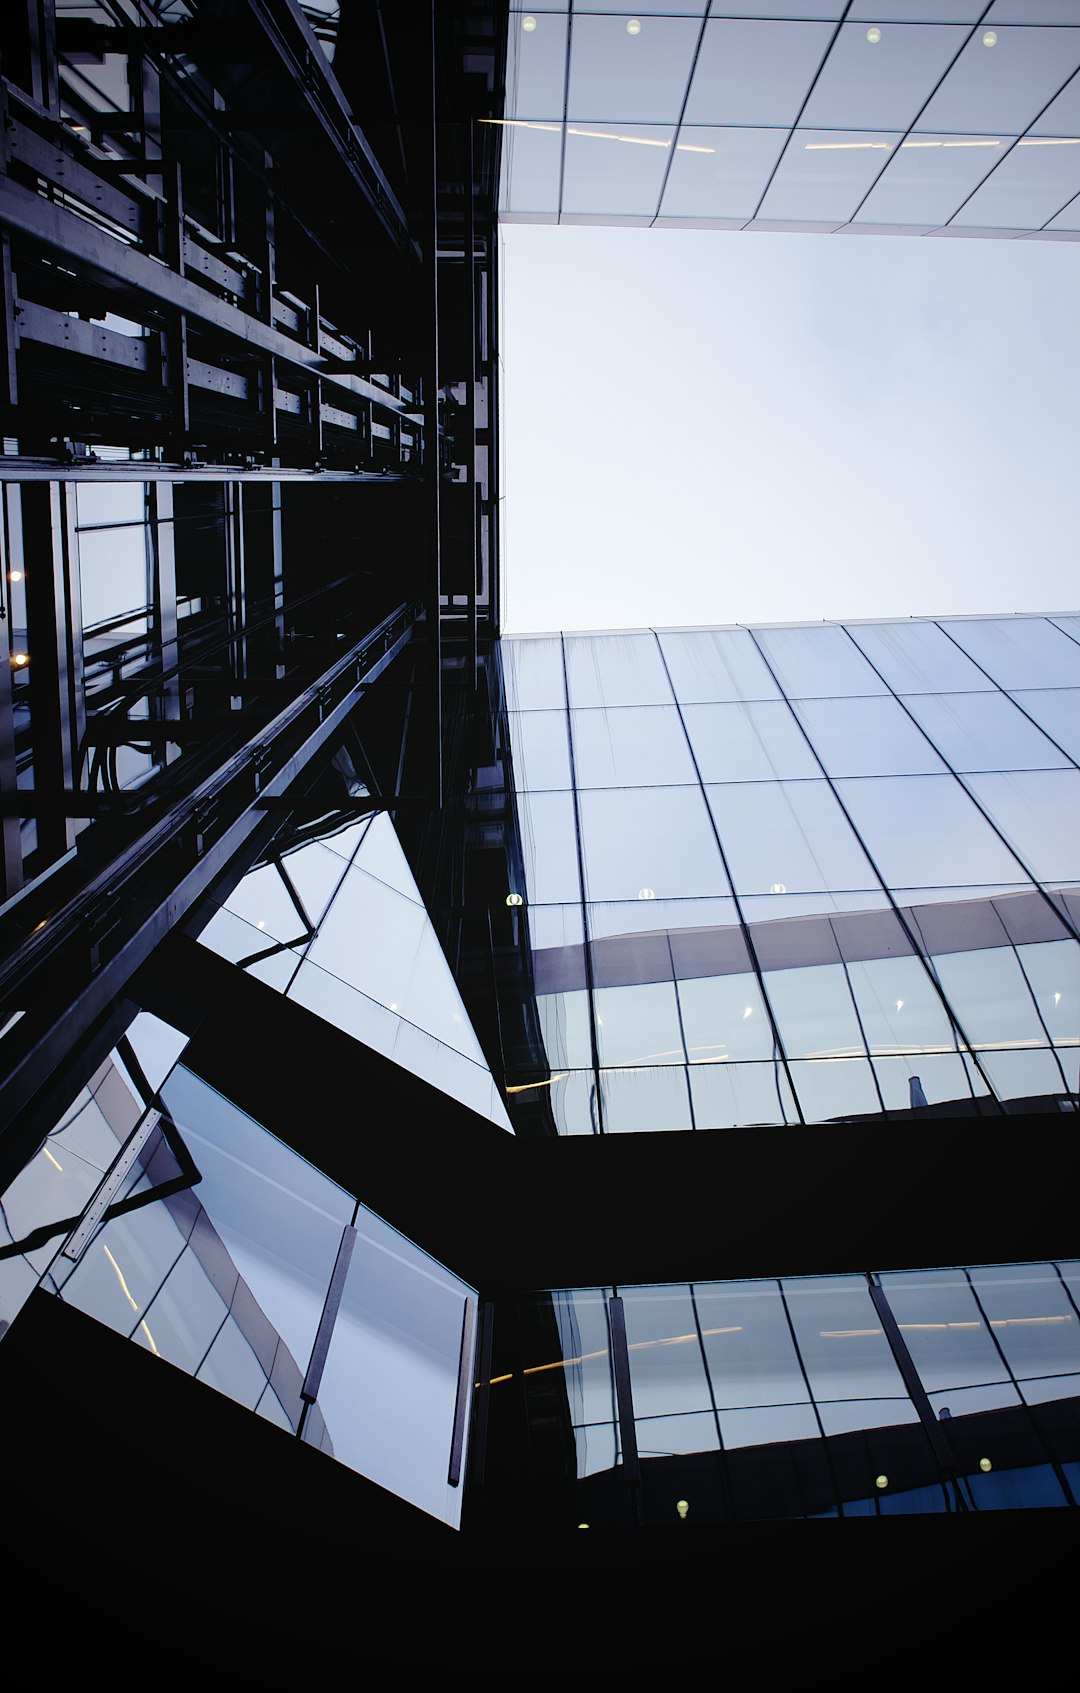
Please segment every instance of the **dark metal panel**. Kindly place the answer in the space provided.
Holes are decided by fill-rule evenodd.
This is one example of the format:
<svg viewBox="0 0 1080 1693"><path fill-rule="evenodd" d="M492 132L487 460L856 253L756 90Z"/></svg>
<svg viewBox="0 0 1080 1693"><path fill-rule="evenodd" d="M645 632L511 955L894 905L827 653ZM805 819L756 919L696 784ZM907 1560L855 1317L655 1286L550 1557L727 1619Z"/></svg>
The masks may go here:
<svg viewBox="0 0 1080 1693"><path fill-rule="evenodd" d="M357 1239L357 1230L350 1225L346 1225L343 1231L301 1391L302 1398L313 1403L317 1398L349 1267Z"/></svg>
<svg viewBox="0 0 1080 1693"><path fill-rule="evenodd" d="M22 301L19 306L18 328L21 340L39 342L138 371L146 371L150 365L150 340L124 335L104 327L28 301Z"/></svg>
<svg viewBox="0 0 1080 1693"><path fill-rule="evenodd" d="M471 1402L477 1323L477 1300L469 1295L464 1302L459 1360L459 1367L450 1455L447 1480L450 1486L457 1487L461 1479L466 1429Z"/></svg>
<svg viewBox="0 0 1080 1693"><path fill-rule="evenodd" d="M626 1334L624 1305L621 1297L614 1295L608 1299L608 1317L611 1342L611 1356L614 1375L624 1481L630 1486L639 1486L641 1478L640 1463L637 1444Z"/></svg>

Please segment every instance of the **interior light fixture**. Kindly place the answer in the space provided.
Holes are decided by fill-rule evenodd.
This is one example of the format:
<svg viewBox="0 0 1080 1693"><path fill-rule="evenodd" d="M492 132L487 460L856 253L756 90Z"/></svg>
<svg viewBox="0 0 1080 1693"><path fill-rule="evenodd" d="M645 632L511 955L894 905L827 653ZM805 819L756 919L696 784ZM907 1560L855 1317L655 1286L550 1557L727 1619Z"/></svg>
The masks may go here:
<svg viewBox="0 0 1080 1693"><path fill-rule="evenodd" d="M871 26L866 33L866 39L871 44L877 44L881 39L882 32L878 26Z"/></svg>
<svg viewBox="0 0 1080 1693"><path fill-rule="evenodd" d="M979 1460L979 1467L982 1472L987 1473L992 1469L992 1461L988 1458L984 1457Z"/></svg>
<svg viewBox="0 0 1080 1693"><path fill-rule="evenodd" d="M9 572L9 580L14 583L23 580L23 572L19 570L15 569Z"/></svg>
<svg viewBox="0 0 1080 1693"><path fill-rule="evenodd" d="M525 15L522 20L522 28L524 32L529 33L534 32L537 27L537 19L531 15Z"/></svg>
<svg viewBox="0 0 1080 1693"><path fill-rule="evenodd" d="M507 895L505 903L509 907L519 907L523 905L523 897L517 893L511 893Z"/></svg>
<svg viewBox="0 0 1080 1693"><path fill-rule="evenodd" d="M636 36L640 34L642 26L639 20L635 18L629 18L626 24L626 32L631 36Z"/></svg>
<svg viewBox="0 0 1080 1693"><path fill-rule="evenodd" d="M11 654L11 661L14 667L19 668L25 667L29 662L29 654L23 651L17 651Z"/></svg>
<svg viewBox="0 0 1080 1693"><path fill-rule="evenodd" d="M902 999L898 999L896 1003L896 1011L898 1012L902 1010L905 1003Z"/></svg>
<svg viewBox="0 0 1080 1693"><path fill-rule="evenodd" d="M396 1012L398 1009L398 1002L390 1002L389 1008L392 1012Z"/></svg>
<svg viewBox="0 0 1080 1693"><path fill-rule="evenodd" d="M982 44L986 47L990 48L996 45L998 38L997 33L991 29L985 32L982 37Z"/></svg>
<svg viewBox="0 0 1080 1693"><path fill-rule="evenodd" d="M265 920L259 920L256 925L257 929L262 930L266 928Z"/></svg>
<svg viewBox="0 0 1080 1693"><path fill-rule="evenodd" d="M1054 992L1054 1003L1056 1007L1059 1004L1062 996L1060 992Z"/></svg>
<svg viewBox="0 0 1080 1693"><path fill-rule="evenodd" d="M687 1517L689 1509L688 1501L681 1499L676 1502L676 1509L680 1519L685 1521Z"/></svg>
<svg viewBox="0 0 1080 1693"><path fill-rule="evenodd" d="M656 898L655 891L648 887L644 887L639 890L638 898L641 900L652 900Z"/></svg>
<svg viewBox="0 0 1080 1693"><path fill-rule="evenodd" d="M744 1010L743 1016L743 1020L745 1020L753 1015L753 1009L751 1006L747 1006Z"/></svg>
<svg viewBox="0 0 1080 1693"><path fill-rule="evenodd" d="M780 882L776 882L770 886L769 891L772 894L785 894L787 891L786 885Z"/></svg>
<svg viewBox="0 0 1080 1693"><path fill-rule="evenodd" d="M846 142L848 143L804 143L804 150L891 150L892 144L887 142L867 143Z"/></svg>
<svg viewBox="0 0 1080 1693"><path fill-rule="evenodd" d="M888 1479L887 1475L882 1474L875 1477L875 1485L880 1489L885 1489L888 1485Z"/></svg>

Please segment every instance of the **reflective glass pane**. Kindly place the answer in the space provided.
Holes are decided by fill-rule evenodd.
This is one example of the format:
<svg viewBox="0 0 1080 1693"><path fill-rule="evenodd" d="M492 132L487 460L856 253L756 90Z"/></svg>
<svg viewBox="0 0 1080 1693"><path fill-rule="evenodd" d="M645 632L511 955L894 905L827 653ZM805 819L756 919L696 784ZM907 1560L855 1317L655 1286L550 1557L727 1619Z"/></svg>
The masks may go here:
<svg viewBox="0 0 1080 1693"><path fill-rule="evenodd" d="M743 128L719 129L684 125L680 130L660 210L662 218L676 217L746 219L753 217L786 138L784 130Z"/></svg>
<svg viewBox="0 0 1080 1693"><path fill-rule="evenodd" d="M571 712L576 782L579 788L642 786L694 783L695 772L680 718L674 705L582 710Z"/></svg>
<svg viewBox="0 0 1080 1693"><path fill-rule="evenodd" d="M776 1281L703 1284L694 1289L705 1351L717 1406L722 1408L807 1402L809 1395ZM778 1434L767 1438L789 1438Z"/></svg>
<svg viewBox="0 0 1080 1693"><path fill-rule="evenodd" d="M122 1334L130 1336L145 1318L147 1309L184 1248L184 1236L164 1204L157 1204L113 1220L92 1240L64 1282L62 1298Z"/></svg>
<svg viewBox="0 0 1080 1693"><path fill-rule="evenodd" d="M963 1058L957 1054L912 1053L902 1056L874 1056L871 1062L886 1111L897 1112L930 1108L951 1101L967 1102L972 1096L973 1088ZM976 1092L988 1093L984 1083Z"/></svg>
<svg viewBox="0 0 1080 1693"><path fill-rule="evenodd" d="M995 136L930 135L921 132L904 140L891 154L883 172L858 212L858 222L938 226L948 222L1003 156L1010 138ZM859 638L857 626L852 632Z"/></svg>
<svg viewBox="0 0 1080 1693"><path fill-rule="evenodd" d="M849 633L892 689L899 694L950 691L971 691L992 688L992 682L935 622L915 619L898 623L849 625Z"/></svg>
<svg viewBox="0 0 1080 1693"><path fill-rule="evenodd" d="M832 38L833 26L821 22L739 21L720 18L707 23L684 116L687 123L757 126L792 125Z"/></svg>
<svg viewBox="0 0 1080 1693"><path fill-rule="evenodd" d="M844 966L836 964L767 972L763 979L787 1057L841 1058L863 1056L864 1046Z"/></svg>
<svg viewBox="0 0 1080 1693"><path fill-rule="evenodd" d="M1080 138L1023 137L955 216L956 227L1013 228L1035 229L1041 227L1080 191Z"/></svg>
<svg viewBox="0 0 1080 1693"><path fill-rule="evenodd" d="M169 1274L134 1336L136 1342L191 1374L197 1372L227 1314L227 1307L192 1250L187 1248Z"/></svg>
<svg viewBox="0 0 1080 1693"><path fill-rule="evenodd" d="M899 703L889 698L867 698L854 712L848 699L803 700L795 708L827 773L831 776L891 775L940 771L943 763Z"/></svg>
<svg viewBox="0 0 1080 1693"><path fill-rule="evenodd" d="M997 1341L1017 1378L1046 1376L1076 1371L1080 1366L1080 1322L1053 1267L1046 1263L972 1268L971 1277Z"/></svg>
<svg viewBox="0 0 1080 1693"><path fill-rule="evenodd" d="M794 131L758 214L765 219L841 222L852 217L900 140L900 134L854 129L839 134L834 130L800 128Z"/></svg>
<svg viewBox="0 0 1080 1693"><path fill-rule="evenodd" d="M686 1070L680 1067L668 1066L655 1068L601 1070L600 1078L604 1132L614 1133L688 1130L693 1128Z"/></svg>
<svg viewBox="0 0 1080 1693"><path fill-rule="evenodd" d="M926 1392L1005 1380L1008 1376L963 1270L930 1270L883 1274L880 1279Z"/></svg>
<svg viewBox="0 0 1080 1693"><path fill-rule="evenodd" d="M1080 689L1017 690L1013 696L1016 702L1074 762L1080 762Z"/></svg>
<svg viewBox="0 0 1080 1693"><path fill-rule="evenodd" d="M553 222L557 218L563 146L561 123L518 119L507 122L503 128L502 178L500 212L508 214L547 214Z"/></svg>
<svg viewBox="0 0 1080 1693"><path fill-rule="evenodd" d="M748 973L681 979L677 990L688 1057L691 1064L726 1064L731 1061L746 1061L773 1058L772 1030L755 975Z"/></svg>
<svg viewBox="0 0 1080 1693"><path fill-rule="evenodd" d="M1066 759L1015 706L1008 696L999 692L912 696L907 706L950 766L960 773L1022 769L1042 769L1066 765Z"/></svg>
<svg viewBox="0 0 1080 1693"><path fill-rule="evenodd" d="M634 1420L639 1457L661 1457L710 1451L719 1448L720 1439L715 1416L711 1411L686 1414L674 1414Z"/></svg>
<svg viewBox="0 0 1080 1693"><path fill-rule="evenodd" d="M802 122L823 128L844 129L872 128L904 130L910 125L969 33L961 27L922 23L887 23L873 40L863 23L843 23L802 115Z"/></svg>
<svg viewBox="0 0 1080 1693"><path fill-rule="evenodd" d="M674 982L657 982L598 989L594 995L597 1040L601 1064L606 1066L683 1064L685 1060Z"/></svg>
<svg viewBox="0 0 1080 1693"><path fill-rule="evenodd" d="M1023 1050L989 1049L979 1052L980 1063L995 1096L1002 1101L1053 1100L1068 1091L1062 1076L1062 1069L1053 1051L1045 1047Z"/></svg>
<svg viewBox="0 0 1080 1693"><path fill-rule="evenodd" d="M535 28L528 30L522 28L519 21L509 29L506 83L506 112L518 118L560 120L563 114L567 26L566 16L537 12L534 16Z"/></svg>
<svg viewBox="0 0 1080 1693"><path fill-rule="evenodd" d="M198 1372L197 1379L251 1410L255 1409L266 1389L266 1377L252 1348L236 1322L230 1317L223 1324Z"/></svg>
<svg viewBox="0 0 1080 1693"><path fill-rule="evenodd" d="M657 789L595 790L580 795L580 811L588 899L593 900L631 900L726 894L730 891L699 787Z"/></svg>
<svg viewBox="0 0 1080 1693"><path fill-rule="evenodd" d="M317 1400L338 1459L428 1512L456 1525L460 1517L461 1491L447 1482L457 1391L467 1286L369 1211L360 1210L357 1238Z"/></svg>
<svg viewBox="0 0 1080 1693"><path fill-rule="evenodd" d="M811 627L773 627L757 629L756 637L784 692L789 699L881 694L888 692L881 680L842 628L825 624Z"/></svg>
<svg viewBox="0 0 1080 1693"><path fill-rule="evenodd" d="M610 1357L610 1345L605 1295L599 1289L579 1289L552 1293L551 1298L558 1343L546 1355L530 1358L526 1371L526 1392L547 1393L552 1374L565 1385L571 1423L578 1425L596 1425L615 1420L615 1399Z"/></svg>
<svg viewBox="0 0 1080 1693"><path fill-rule="evenodd" d="M140 524L135 527L123 527L79 532L79 565L83 626L87 628L146 607L149 599L145 528Z"/></svg>
<svg viewBox="0 0 1080 1693"><path fill-rule="evenodd" d="M875 1086L873 1069L865 1059L843 1058L812 1061L797 1060L789 1063L789 1071L804 1119L808 1122L825 1122L881 1113L882 1103Z"/></svg>
<svg viewBox="0 0 1080 1693"><path fill-rule="evenodd" d="M943 775L840 780L838 790L888 887L901 888L1015 883L1024 872L956 780Z"/></svg>
<svg viewBox="0 0 1080 1693"><path fill-rule="evenodd" d="M1080 65L1080 30L1020 28L1005 28L992 32L997 37L992 45L984 45L984 31L975 31L917 121L921 130L1022 133Z"/></svg>
<svg viewBox="0 0 1080 1693"><path fill-rule="evenodd" d="M635 1417L644 1417L711 1409L711 1403L695 1301L689 1288L683 1286L656 1288L634 1288L622 1289Z"/></svg>
<svg viewBox="0 0 1080 1693"><path fill-rule="evenodd" d="M1080 945L1072 939L1021 946L1018 950L1021 963L1045 1026L1055 1044L1074 1046L1080 1044Z"/></svg>
<svg viewBox="0 0 1080 1693"><path fill-rule="evenodd" d="M690 1066L689 1076L695 1128L703 1130L745 1126L765 1126L799 1122L799 1112L783 1065L778 1059L771 1062L707 1062Z"/></svg>
<svg viewBox="0 0 1080 1693"><path fill-rule="evenodd" d="M508 709L512 710L565 709L566 701L562 641L558 636L531 639L519 637L504 638L499 644L504 674Z"/></svg>
<svg viewBox="0 0 1080 1693"><path fill-rule="evenodd" d="M815 777L821 772L789 706L783 701L765 701L757 703L688 705L684 709L685 722L703 782Z"/></svg>
<svg viewBox="0 0 1080 1693"><path fill-rule="evenodd" d="M508 773L508 784L517 789L565 789L571 786L565 712L545 711L541 712L511 712L508 719L513 761L512 771Z"/></svg>
<svg viewBox="0 0 1080 1693"><path fill-rule="evenodd" d="M578 870L577 839L573 799L569 793L518 794L517 805L526 884L524 891L530 903L560 904L581 899Z"/></svg>
<svg viewBox="0 0 1080 1693"><path fill-rule="evenodd" d="M628 633L565 637L565 647L570 706L576 708L597 706L666 705L672 704L672 691L656 639L652 634Z"/></svg>
<svg viewBox="0 0 1080 1693"><path fill-rule="evenodd" d="M839 805L824 780L791 783L709 786L706 791L736 887L741 892L767 894L774 890L781 894L820 889L874 889L879 883Z"/></svg>
<svg viewBox="0 0 1080 1693"><path fill-rule="evenodd" d="M967 779L971 790L1035 877L1045 882L1071 879L1077 874L1077 843L1080 838L1080 772L1074 769L972 775Z"/></svg>
<svg viewBox="0 0 1080 1693"><path fill-rule="evenodd" d="M901 1378L886 1341L865 1280L857 1275L828 1278L784 1279L783 1286L794 1331L815 1398L821 1400L905 1397Z"/></svg>
<svg viewBox="0 0 1080 1693"><path fill-rule="evenodd" d="M1010 619L967 619L942 624L943 628L1002 689L1074 687L1080 686L1080 645L1046 619L1018 617Z"/></svg>
<svg viewBox="0 0 1080 1693"><path fill-rule="evenodd" d="M658 637L677 697L682 704L699 702L779 699L780 692L749 631L737 628L661 632Z"/></svg>
<svg viewBox="0 0 1080 1693"><path fill-rule="evenodd" d="M591 1042L586 989L571 992L536 995L536 1005L546 1057L552 1069L588 1068L592 1061Z"/></svg>
<svg viewBox="0 0 1080 1693"><path fill-rule="evenodd" d="M643 18L641 30L630 34L624 18L581 15L574 18L567 112L568 120L618 120L623 123L676 123L681 109L701 26L691 19Z"/></svg>
<svg viewBox="0 0 1080 1693"><path fill-rule="evenodd" d="M848 964L848 975L870 1054L926 1053L953 1049L955 1043L952 1028L940 997L922 959L910 956L866 960Z"/></svg>
<svg viewBox="0 0 1080 1693"><path fill-rule="evenodd" d="M563 214L608 213L650 219L655 213L675 133L673 127L653 127L624 123L614 130L581 123L567 127L562 206Z"/></svg>
<svg viewBox="0 0 1080 1693"><path fill-rule="evenodd" d="M970 1042L980 1047L1042 1046L1046 1044L1046 1036L1039 1021L1029 988L1016 955L1010 947L972 952L956 952L936 957L934 965L950 1004Z"/></svg>

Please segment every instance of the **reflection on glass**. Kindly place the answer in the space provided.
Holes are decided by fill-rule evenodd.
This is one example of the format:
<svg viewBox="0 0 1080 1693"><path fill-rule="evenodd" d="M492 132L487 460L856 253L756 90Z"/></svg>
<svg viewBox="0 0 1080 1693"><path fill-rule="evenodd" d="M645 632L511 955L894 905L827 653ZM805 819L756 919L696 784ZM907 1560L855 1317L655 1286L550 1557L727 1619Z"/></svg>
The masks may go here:
<svg viewBox="0 0 1080 1693"><path fill-rule="evenodd" d="M787 126L793 124L831 40L834 26L825 22L783 22L719 18L707 22L685 111L685 121L692 125Z"/></svg>
<svg viewBox="0 0 1080 1693"><path fill-rule="evenodd" d="M866 26L852 21L842 25L801 117L805 124L827 129L856 129L907 130L969 33L962 27L944 25L936 21L906 24L890 21L875 42L868 41Z"/></svg>

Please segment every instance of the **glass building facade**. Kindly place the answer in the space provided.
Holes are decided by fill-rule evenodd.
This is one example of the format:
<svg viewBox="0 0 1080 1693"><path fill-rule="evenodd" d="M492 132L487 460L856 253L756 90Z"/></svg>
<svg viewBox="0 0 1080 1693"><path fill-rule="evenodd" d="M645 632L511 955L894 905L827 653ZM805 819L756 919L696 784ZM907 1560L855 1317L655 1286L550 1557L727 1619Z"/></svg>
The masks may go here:
<svg viewBox="0 0 1080 1693"><path fill-rule="evenodd" d="M1009 236L1076 241L1080 229L1080 12L1071 0L934 0L892 0L881 7L810 0L784 4L650 3L632 14L624 4L513 5L510 21L502 216L507 221L956 236Z"/></svg>

